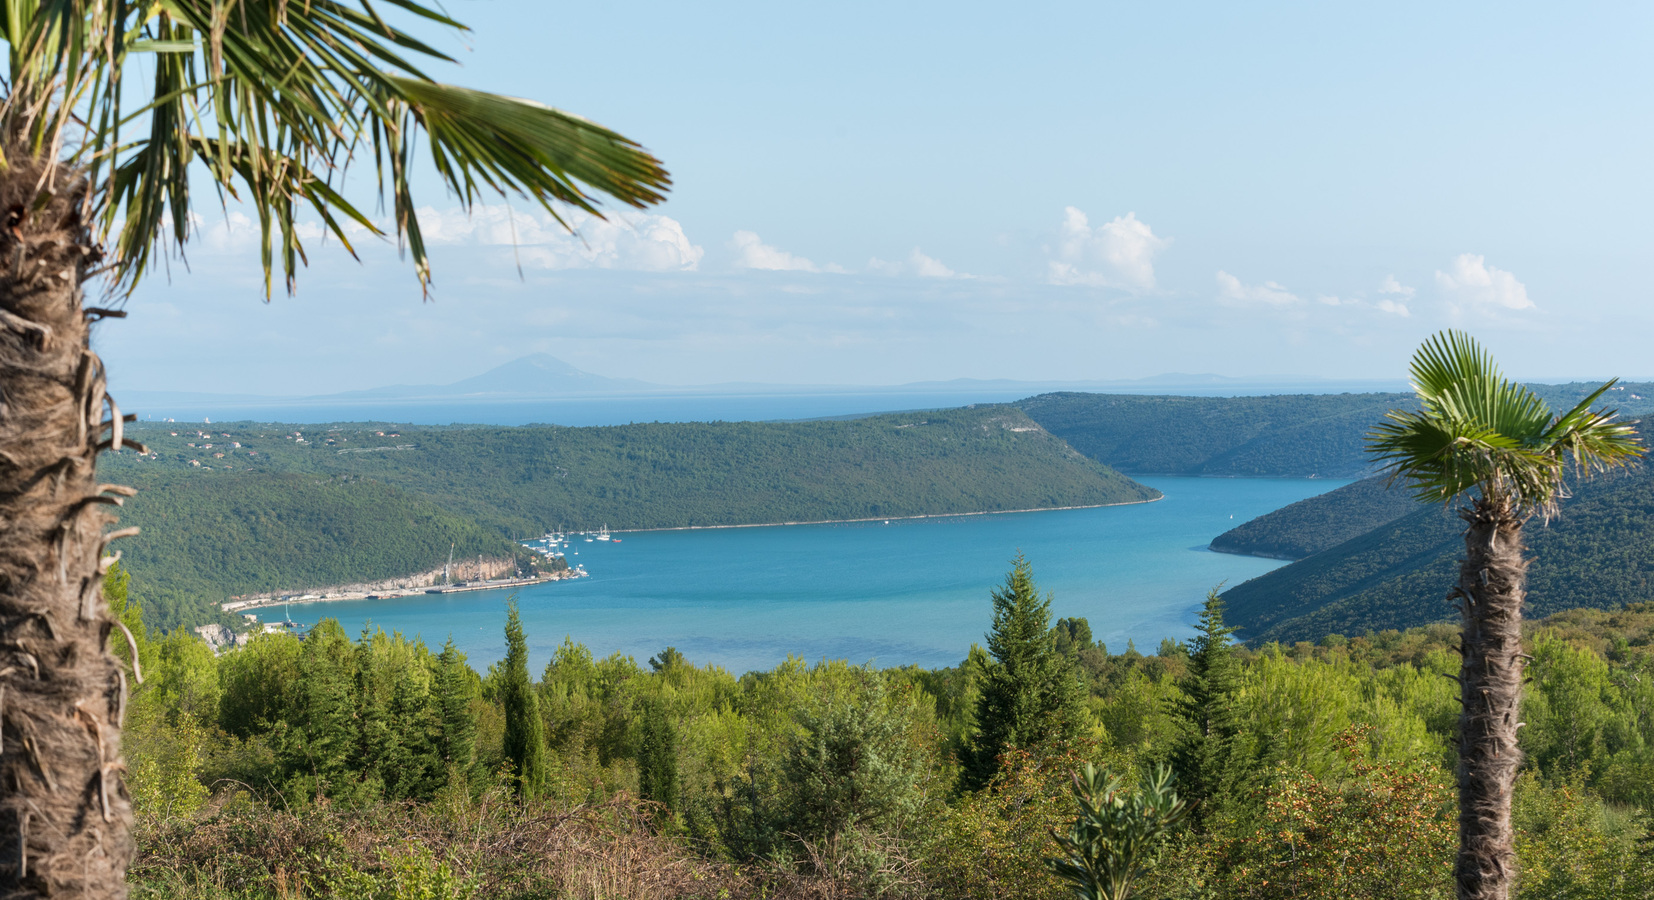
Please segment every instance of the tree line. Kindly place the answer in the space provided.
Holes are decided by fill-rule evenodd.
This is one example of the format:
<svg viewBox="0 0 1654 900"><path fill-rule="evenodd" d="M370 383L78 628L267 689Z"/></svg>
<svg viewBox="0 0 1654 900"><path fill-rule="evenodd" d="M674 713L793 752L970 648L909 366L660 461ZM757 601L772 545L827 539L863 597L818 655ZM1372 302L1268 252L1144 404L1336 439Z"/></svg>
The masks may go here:
<svg viewBox="0 0 1654 900"><path fill-rule="evenodd" d="M362 858L305 830L339 827L337 812L387 828L413 814L431 834L484 821L486 808L517 810L488 826L502 848L541 811L632 810L602 826L684 864L713 866L706 883L736 895L821 889L905 897L1067 897L1067 888L1048 866L1077 815L1070 780L1087 762L1114 775L1129 797L1166 769L1189 818L1154 844L1138 888L1147 897L1451 897L1455 718L1453 629L1439 626L1253 649L1234 643L1220 596L1208 597L1196 636L1144 653L1097 643L1083 618L1055 618L1056 599L1038 592L1031 566L1020 560L984 604L985 641L957 667L929 670L790 660L772 670L735 675L665 648L643 664L564 641L539 673L528 670L529 636L508 616L505 659L479 674L457 653L375 630L352 636L325 622L304 638L271 633L218 658L183 633L139 643L148 674L128 726L133 790L145 838L135 883L150 896L190 896L237 870L251 896L275 896L276 868L321 895L344 867L404 886L446 871L458 895L532 896L547 886L506 873L502 860L427 836L401 856ZM1583 609L1534 624L1525 765L1514 806L1525 896L1612 897L1654 887L1649 785L1654 774L1654 603L1608 612ZM286 840L318 841L310 864L278 859L236 837L279 809L295 823ZM143 636L135 603L121 608Z"/></svg>

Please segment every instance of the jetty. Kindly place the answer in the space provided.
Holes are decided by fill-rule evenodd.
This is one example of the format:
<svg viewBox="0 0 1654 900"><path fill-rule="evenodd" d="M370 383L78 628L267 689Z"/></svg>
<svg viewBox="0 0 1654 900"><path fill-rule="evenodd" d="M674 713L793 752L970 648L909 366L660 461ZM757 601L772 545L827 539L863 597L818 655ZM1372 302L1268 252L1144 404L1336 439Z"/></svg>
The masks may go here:
<svg viewBox="0 0 1654 900"><path fill-rule="evenodd" d="M556 573L529 577L498 579L370 591L364 590L331 590L234 600L219 604L224 612L243 612L247 610L280 605L353 600L381 600L427 595L516 588L575 578L586 577L589 573L579 566Z"/></svg>

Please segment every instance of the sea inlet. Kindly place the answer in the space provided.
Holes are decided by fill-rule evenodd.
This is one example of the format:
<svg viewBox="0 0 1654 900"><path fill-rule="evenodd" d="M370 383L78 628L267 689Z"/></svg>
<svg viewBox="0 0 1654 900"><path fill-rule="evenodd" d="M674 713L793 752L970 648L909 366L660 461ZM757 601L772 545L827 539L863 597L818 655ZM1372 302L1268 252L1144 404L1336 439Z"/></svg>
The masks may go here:
<svg viewBox="0 0 1654 900"><path fill-rule="evenodd" d="M698 664L716 664L736 673L773 667L791 655L810 661L841 659L883 667L913 664L928 668L958 664L990 627L992 589L1000 585L1018 553L1028 558L1041 591L1052 594L1052 617L1084 617L1111 652L1124 652L1129 642L1153 654L1163 638L1187 638L1206 592L1221 584L1235 584L1283 565L1282 561L1215 553L1205 549L1211 538L1254 517L1349 482L1335 479L1133 476L1165 493L1157 502L1101 508L832 524L619 533L620 542L573 540L568 559L590 571L590 577L519 589L303 605L290 611L301 624L336 617L351 635L368 625L421 638L435 650L450 637L478 671L503 658L506 603L516 601L531 650L531 671L538 673L565 637L586 645L594 655L629 654L640 663L670 645Z"/></svg>

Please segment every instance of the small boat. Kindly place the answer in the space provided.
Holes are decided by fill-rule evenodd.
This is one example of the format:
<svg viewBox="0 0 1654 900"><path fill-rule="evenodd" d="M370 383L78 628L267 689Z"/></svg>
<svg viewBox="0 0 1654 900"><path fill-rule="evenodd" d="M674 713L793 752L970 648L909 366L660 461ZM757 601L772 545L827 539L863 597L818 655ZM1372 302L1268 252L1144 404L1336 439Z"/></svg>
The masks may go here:
<svg viewBox="0 0 1654 900"><path fill-rule="evenodd" d="M616 537L612 539L611 543L619 543L623 541L620 538Z"/></svg>

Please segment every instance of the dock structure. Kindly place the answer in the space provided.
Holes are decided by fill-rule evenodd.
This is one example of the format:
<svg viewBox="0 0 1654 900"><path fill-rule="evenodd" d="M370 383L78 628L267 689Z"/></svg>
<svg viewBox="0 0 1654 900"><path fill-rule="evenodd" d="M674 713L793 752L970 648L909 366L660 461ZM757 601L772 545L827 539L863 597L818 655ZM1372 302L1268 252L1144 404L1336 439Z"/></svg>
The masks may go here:
<svg viewBox="0 0 1654 900"><path fill-rule="evenodd" d="M415 587L368 592L363 590L308 593L301 595L287 595L229 601L219 605L226 612L235 612L278 605L350 600L376 600L435 594L504 589L529 586L555 581L584 577L589 574L582 568L576 567L558 573L524 578L513 578L455 584L442 584L427 588Z"/></svg>

